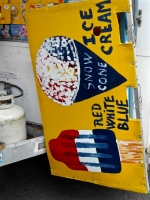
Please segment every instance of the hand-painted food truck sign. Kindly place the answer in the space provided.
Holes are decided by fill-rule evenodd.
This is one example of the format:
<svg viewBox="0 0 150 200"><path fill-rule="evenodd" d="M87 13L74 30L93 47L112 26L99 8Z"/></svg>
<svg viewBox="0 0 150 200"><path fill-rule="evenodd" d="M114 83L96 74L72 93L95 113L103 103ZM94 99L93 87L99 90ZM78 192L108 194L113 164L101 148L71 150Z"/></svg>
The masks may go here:
<svg viewBox="0 0 150 200"><path fill-rule="evenodd" d="M45 40L38 52L36 62L36 69L38 76L40 84L45 93L54 101L62 105L67 106L71 105L75 102L79 102L85 100L117 87L127 80L121 75L113 68L94 53L90 50L80 43L71 39L57 36Z"/></svg>
<svg viewBox="0 0 150 200"><path fill-rule="evenodd" d="M88 43L96 44L96 41L95 36L100 36L99 41L100 39L101 46L100 48L103 53L107 55L111 54L113 50L113 46L110 44L112 43L111 38L112 27L111 22L112 22L111 17L111 7L107 6L109 7L105 8L105 4L111 4L111 0L105 0L107 1L102 1L96 4L98 16L97 15L97 20L102 23L103 22L105 22L107 25L99 27L101 29L98 29L98 27L94 27L94 25L92 21L89 28L89 26L87 26L89 19L93 19L93 13L92 9L88 9L88 13L87 11L80 10L80 16L82 20L84 20L82 24L82 28L87 32L88 31L94 32L90 35L92 36L89 38L85 35L84 37L83 35L83 41L85 45L88 45ZM106 43L110 43L109 47L106 50L104 44L108 44ZM106 34L103 34L104 32ZM97 35L96 33L97 31ZM102 34L100 34L101 32Z"/></svg>
<svg viewBox="0 0 150 200"><path fill-rule="evenodd" d="M146 171L144 161L144 156L140 120L136 120L130 119L127 90L128 87L137 87L135 65L134 51L132 43L121 44L120 39L119 24L118 22L117 13L130 11L129 1L121 0L94 0L55 6L48 8L36 9L26 13L26 17L31 55L34 69L40 106L44 129L47 152L50 163L52 174L60 176L72 178L112 187L147 193Z"/></svg>

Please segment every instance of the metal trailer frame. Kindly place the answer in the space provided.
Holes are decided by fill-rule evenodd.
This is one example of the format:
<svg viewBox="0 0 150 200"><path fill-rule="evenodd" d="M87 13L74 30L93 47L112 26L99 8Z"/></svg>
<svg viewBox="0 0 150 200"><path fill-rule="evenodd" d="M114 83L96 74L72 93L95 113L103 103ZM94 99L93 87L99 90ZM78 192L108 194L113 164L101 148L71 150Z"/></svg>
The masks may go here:
<svg viewBox="0 0 150 200"><path fill-rule="evenodd" d="M44 138L44 136L39 136L39 137L31 139L13 144L7 145L5 149L3 149L0 153L0 166L8 165L9 164L23 160L29 158L40 155L46 153Z"/></svg>

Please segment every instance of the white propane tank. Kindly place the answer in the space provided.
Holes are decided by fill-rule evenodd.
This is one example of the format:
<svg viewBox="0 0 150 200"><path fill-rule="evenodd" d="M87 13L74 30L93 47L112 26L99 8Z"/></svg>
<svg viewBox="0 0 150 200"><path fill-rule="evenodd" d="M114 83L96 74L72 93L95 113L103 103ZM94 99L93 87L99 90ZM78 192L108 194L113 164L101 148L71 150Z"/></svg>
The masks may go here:
<svg viewBox="0 0 150 200"><path fill-rule="evenodd" d="M5 145L10 144L25 140L26 140L27 136L26 131L26 124L25 115L24 111L20 106L14 105L14 100L13 95L7 95L7 93L5 90L1 90L3 91L0 91L0 142L7 144ZM7 103L8 99L9 101L11 98L11 103Z"/></svg>

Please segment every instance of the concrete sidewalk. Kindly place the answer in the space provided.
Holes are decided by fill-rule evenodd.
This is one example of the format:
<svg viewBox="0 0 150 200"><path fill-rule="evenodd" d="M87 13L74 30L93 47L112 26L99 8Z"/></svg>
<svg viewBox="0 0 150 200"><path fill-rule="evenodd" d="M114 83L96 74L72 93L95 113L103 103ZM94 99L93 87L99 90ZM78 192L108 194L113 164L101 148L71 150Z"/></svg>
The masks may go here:
<svg viewBox="0 0 150 200"><path fill-rule="evenodd" d="M131 192L120 190L113 189L82 182L53 176L50 176L50 172L46 154L37 157L26 160L6 166L0 168L0 200L150 200L150 195L143 195Z"/></svg>

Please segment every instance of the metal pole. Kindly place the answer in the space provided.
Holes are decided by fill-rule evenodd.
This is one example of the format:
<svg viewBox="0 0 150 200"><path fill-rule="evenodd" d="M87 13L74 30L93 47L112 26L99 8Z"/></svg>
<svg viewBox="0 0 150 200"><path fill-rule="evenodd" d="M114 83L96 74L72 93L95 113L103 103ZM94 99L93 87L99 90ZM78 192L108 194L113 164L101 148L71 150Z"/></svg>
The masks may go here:
<svg viewBox="0 0 150 200"><path fill-rule="evenodd" d="M136 19L138 15L138 10L139 0L132 0L133 4L133 17L134 25L134 29L136 41L137 41L137 19Z"/></svg>

